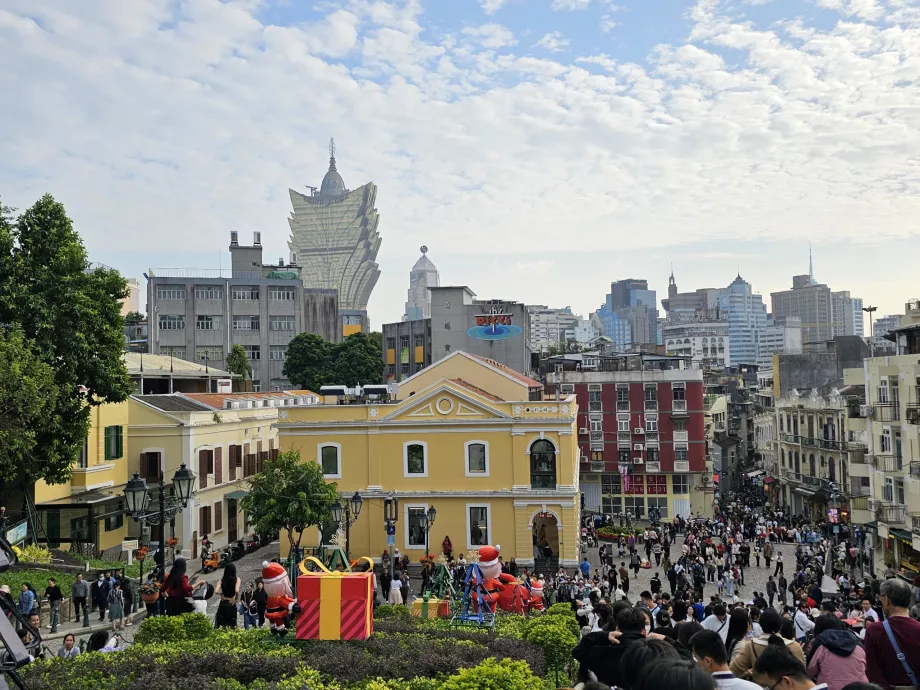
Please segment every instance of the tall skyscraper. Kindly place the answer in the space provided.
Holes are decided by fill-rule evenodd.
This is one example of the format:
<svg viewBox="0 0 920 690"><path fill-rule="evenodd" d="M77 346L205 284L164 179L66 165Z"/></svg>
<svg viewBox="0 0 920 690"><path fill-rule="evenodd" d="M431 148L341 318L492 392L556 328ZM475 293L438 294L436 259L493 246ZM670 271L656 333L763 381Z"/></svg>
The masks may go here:
<svg viewBox="0 0 920 690"><path fill-rule="evenodd" d="M626 279L613 282L605 303L596 313L604 325L604 335L612 339L618 349L625 349L631 345L660 344L661 340L658 324L657 298L655 290L649 290L647 280L633 279Z"/></svg>
<svg viewBox="0 0 920 690"><path fill-rule="evenodd" d="M739 274L729 286L719 291L719 308L728 312L729 330L729 361L730 365L743 364L753 364L757 362L760 350L760 340L767 324L767 313L761 295L753 293L751 286Z"/></svg>
<svg viewBox="0 0 920 690"><path fill-rule="evenodd" d="M354 190L348 190L336 167L334 140L330 142L329 168L319 190L311 188L311 195L289 190L293 211L289 220L291 235L289 242L290 261L303 267L302 276L306 288L338 289L339 308L343 319L343 334L347 335L368 328L366 308L372 291L381 273L375 260L382 242L377 230L379 217L374 206L378 187L370 182Z"/></svg>
<svg viewBox="0 0 920 690"><path fill-rule="evenodd" d="M789 290L771 293L773 318L790 317L797 317L801 319L803 332L803 344L829 341L834 335L834 307L831 289L826 285L814 282L810 275L793 276L793 288Z"/></svg>
<svg viewBox="0 0 920 690"><path fill-rule="evenodd" d="M852 300L852 306L854 314L854 330L852 334L863 338L865 333L864 328L864 324L863 299L854 297Z"/></svg>
<svg viewBox="0 0 920 690"><path fill-rule="evenodd" d="M405 305L404 321L412 321L430 317L431 298L430 288L439 286L439 274L437 268L427 256L428 248L424 244L420 249L422 255L415 264L410 272L410 286L408 292L408 299Z"/></svg>
<svg viewBox="0 0 920 690"><path fill-rule="evenodd" d="M545 305L527 305L526 310L529 316L528 344L533 352L544 352L555 346L559 346L567 341L569 333L574 340L574 330L579 320L578 316L573 314L570 306L559 309L552 309Z"/></svg>

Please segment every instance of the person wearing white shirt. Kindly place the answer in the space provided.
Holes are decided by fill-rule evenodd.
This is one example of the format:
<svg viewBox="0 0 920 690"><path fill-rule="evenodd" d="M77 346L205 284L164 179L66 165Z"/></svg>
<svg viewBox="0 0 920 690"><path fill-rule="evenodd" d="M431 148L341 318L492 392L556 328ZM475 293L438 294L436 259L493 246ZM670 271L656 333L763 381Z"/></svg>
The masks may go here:
<svg viewBox="0 0 920 690"><path fill-rule="evenodd" d="M801 643L805 638L807 633L815 628L815 624L811 618L809 609L806 602L802 602L796 612L794 619L795 639Z"/></svg>
<svg viewBox="0 0 920 690"><path fill-rule="evenodd" d="M727 638L728 630L728 624L729 620L725 608L722 604L717 604L713 609L713 613L704 619L701 625L703 629L718 633L724 644Z"/></svg>
<svg viewBox="0 0 920 690"><path fill-rule="evenodd" d="M737 677L729 670L728 657L724 642L717 632L704 630L693 635L689 641L694 657L701 668L711 674L719 690L760 690L760 686L749 681Z"/></svg>

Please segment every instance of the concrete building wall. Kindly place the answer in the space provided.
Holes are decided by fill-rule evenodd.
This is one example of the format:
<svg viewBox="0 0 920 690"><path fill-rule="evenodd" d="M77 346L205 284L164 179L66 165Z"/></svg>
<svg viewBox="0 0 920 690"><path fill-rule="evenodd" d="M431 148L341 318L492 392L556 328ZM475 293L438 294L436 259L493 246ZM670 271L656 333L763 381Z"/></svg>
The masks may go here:
<svg viewBox="0 0 920 690"><path fill-rule="evenodd" d="M420 371L432 363L431 329L431 319L421 319L387 324L382 326L382 352L386 366L385 376L386 382L400 382Z"/></svg>

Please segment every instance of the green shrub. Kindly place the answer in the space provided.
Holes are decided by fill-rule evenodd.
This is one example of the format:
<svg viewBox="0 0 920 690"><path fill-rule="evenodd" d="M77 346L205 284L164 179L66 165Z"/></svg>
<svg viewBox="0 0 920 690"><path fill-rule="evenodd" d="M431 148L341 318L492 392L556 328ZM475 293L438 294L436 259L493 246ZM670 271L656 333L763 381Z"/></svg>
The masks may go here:
<svg viewBox="0 0 920 690"><path fill-rule="evenodd" d="M53 556L48 548L35 544L33 544L21 549L19 556L19 560L24 563L50 564Z"/></svg>
<svg viewBox="0 0 920 690"><path fill-rule="evenodd" d="M542 680L534 674L525 662L504 659L499 662L495 659L487 659L476 667L463 669L440 683L441 690L482 690L497 689L506 690L543 690L544 686Z"/></svg>
<svg viewBox="0 0 920 690"><path fill-rule="evenodd" d="M192 613L176 617L183 622L182 623L184 629L185 639L192 640L202 640L208 638L214 634L215 629L211 621L206 615L197 613Z"/></svg>
<svg viewBox="0 0 920 690"><path fill-rule="evenodd" d="M178 616L152 616L144 619L134 638L136 644L150 644L170 642L179 642L185 640L185 629L182 617Z"/></svg>
<svg viewBox="0 0 920 690"><path fill-rule="evenodd" d="M542 616L531 621L524 631L523 639L541 648L548 666L559 669L566 666L571 660L571 651L578 644L579 638L578 633L572 630L566 621L562 616Z"/></svg>
<svg viewBox="0 0 920 690"><path fill-rule="evenodd" d="M17 598L23 583L30 583L40 596L47 585L47 579L54 578L66 598L70 595L70 588L75 579L75 575L71 573L61 572L50 569L30 568L26 570L8 570L0 574L0 585L9 585L14 600Z"/></svg>
<svg viewBox="0 0 920 690"><path fill-rule="evenodd" d="M576 617L575 613L572 609L571 604L565 602L557 603L552 605L546 610L545 615L568 615L574 618Z"/></svg>
<svg viewBox="0 0 920 690"><path fill-rule="evenodd" d="M378 606L375 610L373 615L375 620L400 619L409 619L413 618L408 607L399 605L392 605L387 604Z"/></svg>
<svg viewBox="0 0 920 690"><path fill-rule="evenodd" d="M572 609L570 604L566 603L560 603L552 606L544 613L543 618L547 618L562 622L577 638L580 636L580 629L575 612Z"/></svg>

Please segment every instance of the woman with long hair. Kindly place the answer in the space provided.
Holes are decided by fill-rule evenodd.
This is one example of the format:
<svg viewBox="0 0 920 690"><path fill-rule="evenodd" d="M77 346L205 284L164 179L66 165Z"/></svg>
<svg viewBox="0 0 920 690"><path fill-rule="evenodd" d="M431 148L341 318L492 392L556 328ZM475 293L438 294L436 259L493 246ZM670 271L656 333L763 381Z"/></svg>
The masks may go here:
<svg viewBox="0 0 920 690"><path fill-rule="evenodd" d="M745 679L752 679L754 665L763 652L771 645L784 647L804 664L805 660L802 648L795 640L783 638L780 634L784 621L778 612L769 609L761 613L759 620L763 633L758 636L738 644L739 648L730 661L730 669L737 677ZM760 682L756 678L753 682ZM786 621L791 625L792 621Z"/></svg>
<svg viewBox="0 0 920 690"><path fill-rule="evenodd" d="M747 636L751 626L750 619L747 609L739 606L733 609L729 617L729 622L727 634L725 642L726 649L729 659L732 659L733 651L739 642L743 641Z"/></svg>
<svg viewBox="0 0 920 690"><path fill-rule="evenodd" d="M215 628L224 627L237 627L237 606L240 594L241 580L237 575L235 563L230 562L225 566L224 571L216 592L220 597L217 613L215 619Z"/></svg>
<svg viewBox="0 0 920 690"><path fill-rule="evenodd" d="M192 596L193 586L189 582L187 574L187 562L183 557L175 558L172 569L166 577L161 588L165 598L165 615L173 616L191 612L195 609L188 599ZM195 587L201 582L195 582Z"/></svg>

